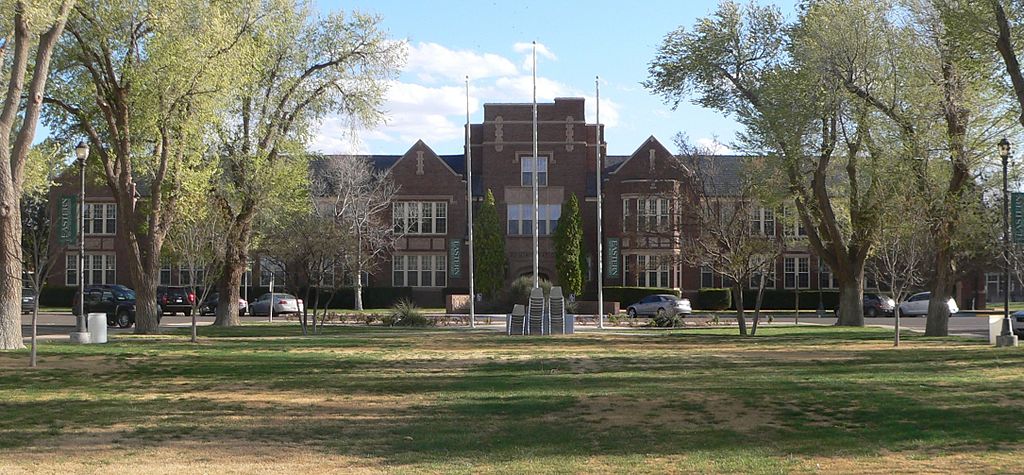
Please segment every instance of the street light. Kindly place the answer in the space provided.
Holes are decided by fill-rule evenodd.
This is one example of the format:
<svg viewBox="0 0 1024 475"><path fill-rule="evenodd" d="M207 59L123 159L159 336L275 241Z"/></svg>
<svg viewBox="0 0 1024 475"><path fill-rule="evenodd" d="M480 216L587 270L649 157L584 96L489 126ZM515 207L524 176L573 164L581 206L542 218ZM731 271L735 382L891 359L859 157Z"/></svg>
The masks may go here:
<svg viewBox="0 0 1024 475"><path fill-rule="evenodd" d="M1004 290L1004 316L1002 329L1000 337L997 341L997 346L1017 346L1016 338L1012 330L1009 311L1009 293L1010 288L1009 281L1009 256L1010 236L1008 188L1008 162L1010 154L1010 142L1004 137L998 144L998 150L1001 157L1003 178L1003 218L1004 222L1003 249L1003 262L1004 270L1003 274Z"/></svg>
<svg viewBox="0 0 1024 475"><path fill-rule="evenodd" d="M76 321L76 332L82 333L86 333L86 316L84 310L84 288L85 284L84 269L84 255L85 245L84 241L85 221L84 213L85 207L85 168L86 162L89 152L89 145L81 140L75 148L80 177L79 216L79 247L78 266L79 288L79 309Z"/></svg>

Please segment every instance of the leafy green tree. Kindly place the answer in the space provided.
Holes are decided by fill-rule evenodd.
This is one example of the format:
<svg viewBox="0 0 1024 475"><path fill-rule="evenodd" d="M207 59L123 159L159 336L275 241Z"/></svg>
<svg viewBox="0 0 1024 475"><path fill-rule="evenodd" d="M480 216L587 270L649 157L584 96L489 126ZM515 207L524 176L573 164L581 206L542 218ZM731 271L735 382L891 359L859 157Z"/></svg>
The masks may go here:
<svg viewBox="0 0 1024 475"><path fill-rule="evenodd" d="M211 169L209 156L210 132L221 120L218 114L230 92L252 70L252 45L242 40L268 13L260 1L210 2L195 0L148 2L133 0L89 0L81 2L66 24L70 37L55 60L59 70L47 102L50 106L47 119L52 130L67 143L74 143L83 133L90 145L90 158L97 160L117 205L118 232L127 243L125 267L138 295L136 333L148 333L158 331L156 295L162 245L177 215L183 208L179 202L185 191L183 184L190 181L208 182Z"/></svg>
<svg viewBox="0 0 1024 475"><path fill-rule="evenodd" d="M475 288L489 298L494 297L503 287L505 280L508 264L505 248L504 234L502 231L492 191L488 188L483 202L477 212L474 224L474 266Z"/></svg>
<svg viewBox="0 0 1024 475"><path fill-rule="evenodd" d="M0 27L4 33L0 43L0 79L6 81L6 90L3 94L0 109L0 203L0 350L23 348L20 310L21 294L22 256L20 203L26 163L32 144L42 107L42 100L50 72L50 61L74 1L66 0L59 2L18 1L0 1Z"/></svg>
<svg viewBox="0 0 1024 475"><path fill-rule="evenodd" d="M559 283L565 290L568 295L580 295L583 291L585 271L585 262L581 259L583 248L583 233L578 200L575 194L571 194L563 207L554 238L556 258L556 269L559 279Z"/></svg>
<svg viewBox="0 0 1024 475"><path fill-rule="evenodd" d="M290 0L275 0L275 14L248 33L248 40L255 46L252 77L234 88L223 126L220 130L220 169L215 182L216 198L228 225L218 291L227 305L218 306L215 324L222 326L238 325L237 299L241 282L254 240L258 240L258 228L253 225L269 210L268 200L306 184L280 180L281 175L272 171L280 168L286 157L305 157L303 150L315 127L331 114L355 127L378 124L383 118L382 107L387 82L396 76L404 60L404 43L389 40L378 17L356 13L333 13L320 17L309 3ZM305 170L305 163L291 163L295 167Z"/></svg>

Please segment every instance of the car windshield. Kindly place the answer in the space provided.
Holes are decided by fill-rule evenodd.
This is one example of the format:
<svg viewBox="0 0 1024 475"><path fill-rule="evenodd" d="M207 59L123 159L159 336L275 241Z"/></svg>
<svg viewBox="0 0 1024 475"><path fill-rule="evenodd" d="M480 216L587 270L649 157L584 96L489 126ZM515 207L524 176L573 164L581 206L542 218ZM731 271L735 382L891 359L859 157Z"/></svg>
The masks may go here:
<svg viewBox="0 0 1024 475"><path fill-rule="evenodd" d="M130 289L120 289L119 294L119 296L123 297L129 300L134 300L136 299L136 295L134 291Z"/></svg>

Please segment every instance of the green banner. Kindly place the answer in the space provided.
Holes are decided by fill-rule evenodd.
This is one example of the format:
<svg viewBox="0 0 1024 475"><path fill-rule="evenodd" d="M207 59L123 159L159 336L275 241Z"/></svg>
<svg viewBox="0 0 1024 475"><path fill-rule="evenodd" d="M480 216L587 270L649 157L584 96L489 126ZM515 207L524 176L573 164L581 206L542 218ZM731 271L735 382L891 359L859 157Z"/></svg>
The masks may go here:
<svg viewBox="0 0 1024 475"><path fill-rule="evenodd" d="M74 195L61 196L58 201L57 212L56 232L59 245L72 245L76 243L78 238L78 214L77 197Z"/></svg>
<svg viewBox="0 0 1024 475"><path fill-rule="evenodd" d="M606 272L606 277L611 278L619 278L621 275L621 242L619 238L607 238L605 247L606 251L606 264L605 268Z"/></svg>
<svg viewBox="0 0 1024 475"><path fill-rule="evenodd" d="M1019 244L1024 243L1024 193L1014 191L1011 195L1011 222L1012 242Z"/></svg>
<svg viewBox="0 0 1024 475"><path fill-rule="evenodd" d="M449 278L461 278L462 272L462 239L450 239L449 244Z"/></svg>

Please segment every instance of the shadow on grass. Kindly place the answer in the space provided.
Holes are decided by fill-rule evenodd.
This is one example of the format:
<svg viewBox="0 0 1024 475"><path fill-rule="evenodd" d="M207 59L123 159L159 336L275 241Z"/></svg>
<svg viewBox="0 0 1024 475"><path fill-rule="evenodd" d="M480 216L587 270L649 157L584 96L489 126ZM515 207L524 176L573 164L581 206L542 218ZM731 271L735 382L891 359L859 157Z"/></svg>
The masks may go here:
<svg viewBox="0 0 1024 475"><path fill-rule="evenodd" d="M124 338L104 347L50 346L57 356L105 356L110 369L87 374L69 369L0 372L0 416L12 429L0 429L0 447L13 449L75 432L114 431L115 438L75 438L75 444L158 444L179 440L239 440L238 451L243 454L248 443L304 443L332 453L381 458L390 465L507 463L528 458L587 457L598 453L617 456L682 455L699 460L735 460L741 472L758 456L774 457L784 468L788 456L872 455L886 449L948 453L1014 445L1024 439L1024 425L1005 423L1007 415L1019 414L1024 400L1024 352L997 352L981 345L953 348L938 346L896 350L863 350L854 344L887 340L888 332L865 329L771 329L755 339L722 334L716 330L684 331L654 336L617 336L590 334L558 338L509 338L491 333L438 330L416 331L341 328L317 337L294 338L275 329L224 330L212 344L198 346L173 340ZM815 347L804 359L793 347ZM269 339L243 339L270 333Z"/></svg>

